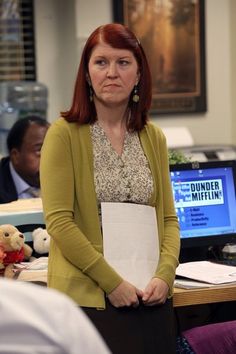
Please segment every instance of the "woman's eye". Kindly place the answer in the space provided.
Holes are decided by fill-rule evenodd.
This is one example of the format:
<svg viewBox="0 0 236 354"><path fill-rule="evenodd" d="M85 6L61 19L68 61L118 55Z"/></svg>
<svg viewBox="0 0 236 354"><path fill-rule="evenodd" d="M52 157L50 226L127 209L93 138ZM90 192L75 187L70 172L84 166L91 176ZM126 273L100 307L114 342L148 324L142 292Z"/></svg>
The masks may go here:
<svg viewBox="0 0 236 354"><path fill-rule="evenodd" d="M120 60L119 63L120 65L125 66L129 64L130 63L126 60Z"/></svg>
<svg viewBox="0 0 236 354"><path fill-rule="evenodd" d="M105 60L97 60L95 63L96 65L103 66L107 63L106 62Z"/></svg>

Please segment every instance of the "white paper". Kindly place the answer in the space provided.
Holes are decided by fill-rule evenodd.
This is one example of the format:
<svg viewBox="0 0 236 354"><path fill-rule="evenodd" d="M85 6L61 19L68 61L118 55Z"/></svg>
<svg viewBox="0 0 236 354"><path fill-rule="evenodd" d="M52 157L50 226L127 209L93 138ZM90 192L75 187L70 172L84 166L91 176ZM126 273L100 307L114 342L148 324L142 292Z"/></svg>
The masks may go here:
<svg viewBox="0 0 236 354"><path fill-rule="evenodd" d="M47 283L48 263L48 257L40 257L30 262L22 262L14 264L14 272L18 275L16 279L21 281L40 282Z"/></svg>
<svg viewBox="0 0 236 354"><path fill-rule="evenodd" d="M231 283L236 282L236 266L231 266L219 264L208 261L197 261L195 262L190 262L179 264L176 270L176 275L185 277L196 280L213 284L218 284Z"/></svg>
<svg viewBox="0 0 236 354"><path fill-rule="evenodd" d="M186 279L175 279L174 283L174 287L177 288L187 289L191 289L206 288L220 286L218 285L212 284L198 281Z"/></svg>
<svg viewBox="0 0 236 354"><path fill-rule="evenodd" d="M101 203L104 256L109 263L123 278L142 290L143 290L154 275L159 261L159 243L157 223L155 208L144 205L128 203Z"/></svg>

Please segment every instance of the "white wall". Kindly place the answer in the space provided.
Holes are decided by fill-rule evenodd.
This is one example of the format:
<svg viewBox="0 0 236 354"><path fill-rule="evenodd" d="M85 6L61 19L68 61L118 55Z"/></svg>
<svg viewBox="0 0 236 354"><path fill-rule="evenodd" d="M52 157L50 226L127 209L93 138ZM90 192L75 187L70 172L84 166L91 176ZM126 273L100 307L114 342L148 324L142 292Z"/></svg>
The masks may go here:
<svg viewBox="0 0 236 354"><path fill-rule="evenodd" d="M66 0L35 0L38 76L38 80L46 84L49 89L49 120L52 121L57 118L60 111L66 109L71 101L76 71L82 47L86 38L94 28L103 23L112 22L111 0ZM235 12L235 0L205 0L206 4L206 49L207 93L208 109L205 114L196 114L160 116L154 117L155 121L162 127L178 126L186 126L190 131L196 144L227 143L225 144L236 143L236 124L233 119L236 111L235 104L235 83L234 78L236 69L235 44L232 50L236 32L233 16Z"/></svg>

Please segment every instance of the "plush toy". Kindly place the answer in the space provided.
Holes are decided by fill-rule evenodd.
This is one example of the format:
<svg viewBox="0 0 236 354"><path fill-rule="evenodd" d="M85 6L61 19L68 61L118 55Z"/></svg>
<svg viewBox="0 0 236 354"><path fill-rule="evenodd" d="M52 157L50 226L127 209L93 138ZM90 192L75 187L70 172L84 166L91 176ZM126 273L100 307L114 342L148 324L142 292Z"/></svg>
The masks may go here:
<svg viewBox="0 0 236 354"><path fill-rule="evenodd" d="M2 269L1 273L5 275L8 270L13 268L14 263L18 263L29 259L33 251L31 247L25 243L25 239L24 234L19 231L15 226L9 224L0 225L0 244L1 252L2 256L0 257L1 263L0 269Z"/></svg>
<svg viewBox="0 0 236 354"><path fill-rule="evenodd" d="M35 253L35 256L47 255L49 251L50 240L50 236L47 231L46 229L40 228L36 228L32 233L33 244L33 248Z"/></svg>
<svg viewBox="0 0 236 354"><path fill-rule="evenodd" d="M6 254L3 247L1 245L0 248L0 271L5 268L4 263L3 261L6 256Z"/></svg>

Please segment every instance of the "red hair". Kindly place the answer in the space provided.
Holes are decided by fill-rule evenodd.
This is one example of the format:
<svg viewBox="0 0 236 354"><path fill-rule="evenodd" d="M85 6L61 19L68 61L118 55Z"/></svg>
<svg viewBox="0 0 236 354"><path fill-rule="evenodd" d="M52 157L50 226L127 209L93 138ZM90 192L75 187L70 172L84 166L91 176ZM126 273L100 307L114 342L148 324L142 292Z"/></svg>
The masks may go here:
<svg viewBox="0 0 236 354"><path fill-rule="evenodd" d="M62 116L69 122L78 122L78 124L94 123L96 119L96 110L94 102L90 102L89 95L89 85L86 78L88 71L88 64L94 47L102 41L114 48L131 50L136 59L138 64L140 75L140 79L138 85L138 90L139 100L136 104L132 99L132 92L128 105L128 109L131 113L127 122L127 129L133 131L140 131L146 123L148 118L147 115L151 104L152 94L151 74L145 53L140 43L132 32L124 25L116 23L99 26L89 37L84 47L75 84L73 99L71 107L68 111L61 112Z"/></svg>

